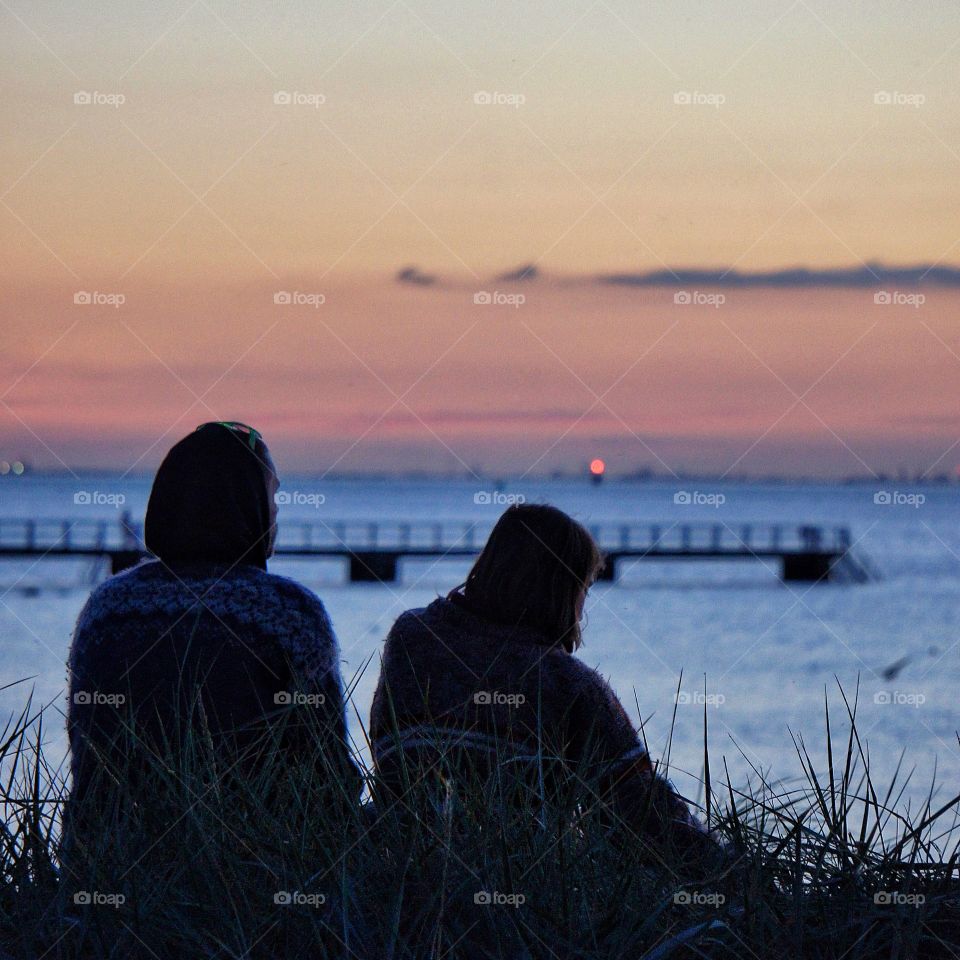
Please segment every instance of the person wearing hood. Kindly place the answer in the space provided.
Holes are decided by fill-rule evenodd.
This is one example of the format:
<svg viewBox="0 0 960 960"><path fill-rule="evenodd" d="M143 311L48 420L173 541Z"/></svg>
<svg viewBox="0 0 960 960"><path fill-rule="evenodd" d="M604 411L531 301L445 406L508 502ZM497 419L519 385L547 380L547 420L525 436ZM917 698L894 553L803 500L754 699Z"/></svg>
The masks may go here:
<svg viewBox="0 0 960 960"><path fill-rule="evenodd" d="M71 753L71 804L118 786L136 799L138 770L146 770L163 751L191 742L210 743L230 776L255 778L270 747L272 760L313 763L336 791L359 800L362 783L348 746L337 642L322 601L302 585L266 571L276 536L275 496L279 483L267 446L257 431L240 423L216 422L203 424L169 450L154 480L145 520L145 546L152 557L102 583L91 595L78 618L68 659L69 699L67 724ZM124 770L123 782L105 772L105 767ZM125 735L133 725L137 736Z"/></svg>

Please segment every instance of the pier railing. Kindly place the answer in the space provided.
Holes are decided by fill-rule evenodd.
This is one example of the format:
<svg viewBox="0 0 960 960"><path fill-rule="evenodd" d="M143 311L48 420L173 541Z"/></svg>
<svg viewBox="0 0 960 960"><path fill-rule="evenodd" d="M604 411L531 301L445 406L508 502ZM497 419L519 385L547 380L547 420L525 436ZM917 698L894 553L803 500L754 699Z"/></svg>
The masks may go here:
<svg viewBox="0 0 960 960"><path fill-rule="evenodd" d="M849 556L852 540L848 527L807 524L723 522L707 523L645 523L597 523L588 527L606 556L605 579L614 579L617 561L624 559L730 558L775 557L782 561L784 579L827 580L838 561ZM277 556L320 556L349 558L351 580L390 580L396 577L398 559L405 557L463 557L478 554L493 524L464 521L422 521L400 522L342 520L338 521L280 521L276 549ZM0 519L0 556L109 556L115 570L134 563L144 551L141 526L122 516L116 520L56 519Z"/></svg>

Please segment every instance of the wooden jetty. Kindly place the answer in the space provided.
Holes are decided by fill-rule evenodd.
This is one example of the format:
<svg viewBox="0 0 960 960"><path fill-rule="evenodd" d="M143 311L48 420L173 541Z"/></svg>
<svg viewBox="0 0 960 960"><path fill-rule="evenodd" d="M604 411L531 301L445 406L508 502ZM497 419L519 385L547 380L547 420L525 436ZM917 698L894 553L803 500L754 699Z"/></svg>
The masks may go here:
<svg viewBox="0 0 960 960"><path fill-rule="evenodd" d="M872 578L868 563L853 553L849 528L806 524L718 523L660 523L598 524L589 527L606 557L601 579L615 582L621 562L644 560L774 560L784 581L821 582L832 581L863 582ZM344 558L351 583L395 582L400 561L405 558L468 558L476 555L488 536L491 526L470 522L440 521L436 522L294 521L280 523L275 556ZM123 519L109 520L0 519L0 557L107 557L114 573L137 563L144 554L140 526Z"/></svg>

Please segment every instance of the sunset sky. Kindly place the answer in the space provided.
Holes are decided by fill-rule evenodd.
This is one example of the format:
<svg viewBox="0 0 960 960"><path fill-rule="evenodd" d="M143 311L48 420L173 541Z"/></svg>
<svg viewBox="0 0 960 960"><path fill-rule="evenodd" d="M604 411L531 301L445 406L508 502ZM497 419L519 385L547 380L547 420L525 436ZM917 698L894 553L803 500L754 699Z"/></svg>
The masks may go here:
<svg viewBox="0 0 960 960"><path fill-rule="evenodd" d="M616 288L597 276L696 267L739 270L960 264L960 6L946 2L631 3L623 1L460 4L428 2L102 4L4 0L0 5L0 236L4 346L0 359L0 459L21 458L40 468L150 471L169 444L204 419L243 419L260 427L286 467L311 472L406 469L532 472L578 468L595 453L608 457L612 469L835 476L879 471L954 472L960 460L960 288ZM430 284L398 284L396 272L411 265L436 280ZM517 283L497 278L531 262L537 278ZM703 302L675 303L679 291Z"/></svg>

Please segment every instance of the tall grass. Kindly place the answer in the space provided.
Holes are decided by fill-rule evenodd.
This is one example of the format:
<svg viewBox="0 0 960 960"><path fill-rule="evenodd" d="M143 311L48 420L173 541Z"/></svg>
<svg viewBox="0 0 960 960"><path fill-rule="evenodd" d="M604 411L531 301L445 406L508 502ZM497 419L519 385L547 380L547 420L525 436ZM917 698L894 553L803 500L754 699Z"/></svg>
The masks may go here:
<svg viewBox="0 0 960 960"><path fill-rule="evenodd" d="M877 784L857 730L856 704L843 699L843 737L835 744L834 720L826 706L824 752L816 756L798 734L793 742L806 774L801 785L782 788L755 769L747 784L719 783L704 744L704 797L713 830L726 846L726 855L692 864L623 830L611 831L608 814L586 794L540 796L534 810L507 778L411 778L409 792L398 802L375 809L325 781L322 755L291 766L268 735L252 764L214 742L200 722L171 744L141 741L134 723L125 729L127 753L148 758L132 772L117 758L103 757L103 787L94 803L69 808L65 771L44 759L44 730L63 718L30 703L9 719L0 736L2 826L0 836L0 949L17 958L237 957L454 958L867 958L960 958L960 868L956 824L960 796L907 813L900 802L907 777L899 768L889 784Z"/></svg>

